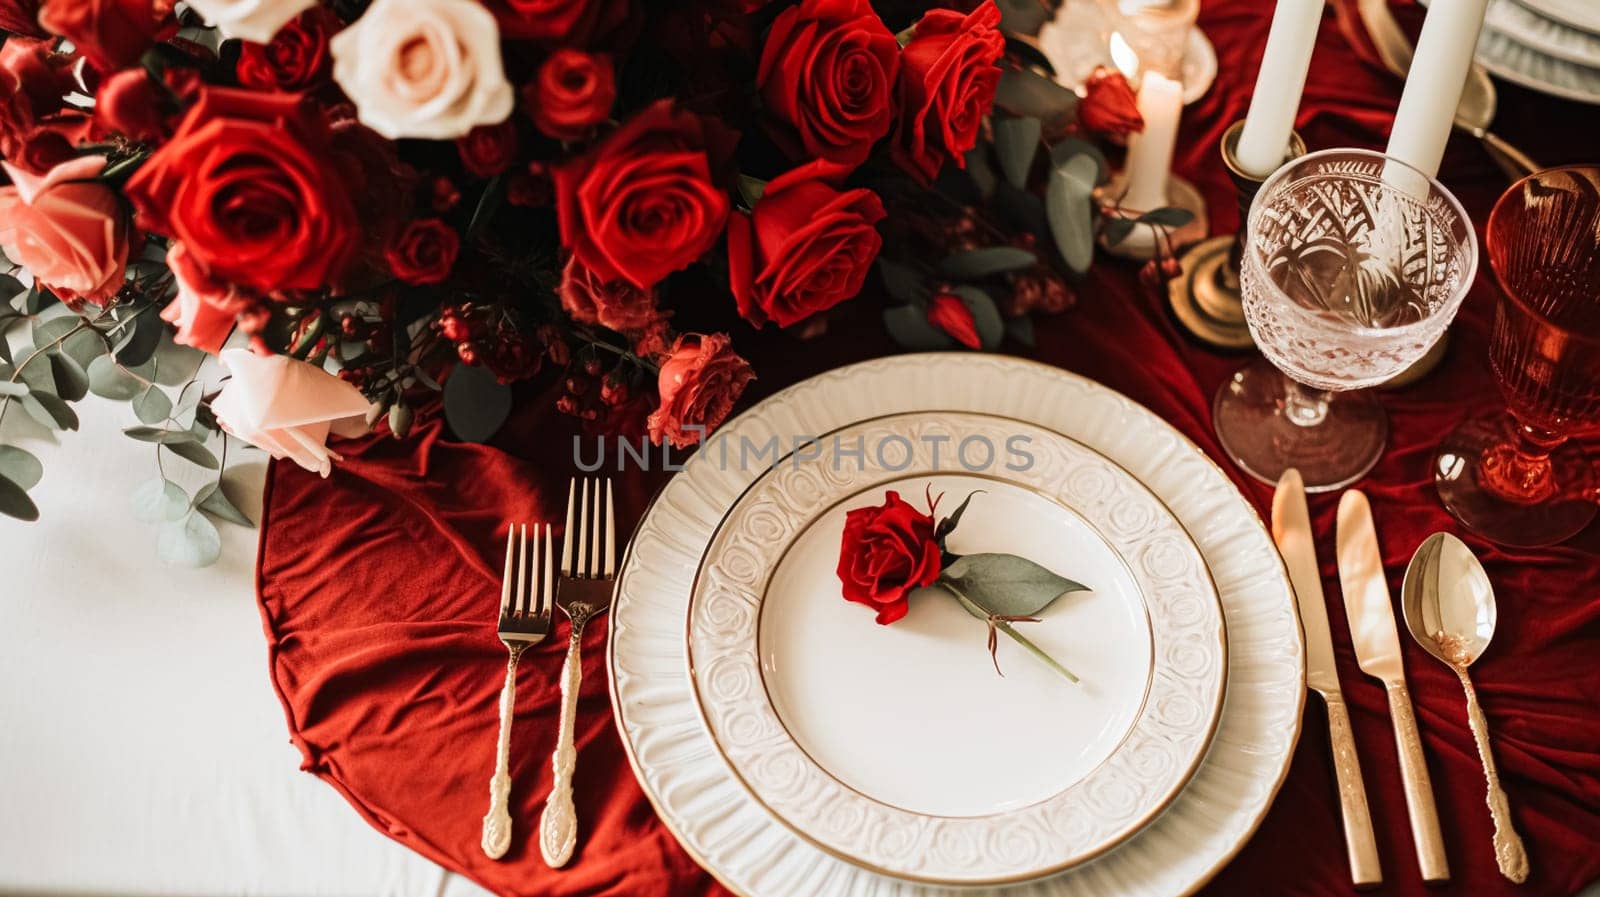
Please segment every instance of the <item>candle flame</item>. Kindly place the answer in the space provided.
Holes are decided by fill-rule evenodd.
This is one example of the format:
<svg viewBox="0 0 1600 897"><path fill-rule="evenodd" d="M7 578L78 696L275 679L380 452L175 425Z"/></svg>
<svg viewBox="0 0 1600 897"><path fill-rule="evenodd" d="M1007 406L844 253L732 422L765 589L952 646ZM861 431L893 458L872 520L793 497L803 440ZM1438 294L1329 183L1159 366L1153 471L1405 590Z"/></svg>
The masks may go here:
<svg viewBox="0 0 1600 897"><path fill-rule="evenodd" d="M1136 53L1119 31L1111 33L1108 43L1108 48L1113 64L1130 80L1136 77L1139 70L1139 61Z"/></svg>

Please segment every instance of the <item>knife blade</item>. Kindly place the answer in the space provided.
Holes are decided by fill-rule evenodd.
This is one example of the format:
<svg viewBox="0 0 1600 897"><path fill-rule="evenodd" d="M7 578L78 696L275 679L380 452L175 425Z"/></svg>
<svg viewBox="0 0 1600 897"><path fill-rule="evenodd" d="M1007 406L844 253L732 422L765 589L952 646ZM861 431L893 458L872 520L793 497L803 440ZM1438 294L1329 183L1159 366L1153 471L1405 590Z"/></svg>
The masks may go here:
<svg viewBox="0 0 1600 897"><path fill-rule="evenodd" d="M1271 514L1273 538L1284 560L1296 598L1307 648L1307 685L1322 696L1327 708L1330 737L1352 881L1359 889L1382 884L1382 875L1364 780L1347 709L1338 680L1330 628L1303 481L1299 472L1291 468L1283 474L1275 490Z"/></svg>
<svg viewBox="0 0 1600 897"><path fill-rule="evenodd" d="M1448 881L1449 871L1436 805L1402 663L1391 596L1383 566L1369 502L1362 492L1348 489L1340 499L1336 527L1337 557L1342 593L1358 662L1363 671L1384 683L1394 726L1409 819L1423 879L1428 882Z"/></svg>

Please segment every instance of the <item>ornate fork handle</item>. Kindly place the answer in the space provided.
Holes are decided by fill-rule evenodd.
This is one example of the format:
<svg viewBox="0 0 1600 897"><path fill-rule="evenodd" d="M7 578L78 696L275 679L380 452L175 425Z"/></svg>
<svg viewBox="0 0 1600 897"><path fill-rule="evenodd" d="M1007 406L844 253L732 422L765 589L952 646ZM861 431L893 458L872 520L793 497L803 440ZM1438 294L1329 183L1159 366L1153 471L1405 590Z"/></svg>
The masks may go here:
<svg viewBox="0 0 1600 897"><path fill-rule="evenodd" d="M506 678L501 693L499 707L499 725L495 771L490 784L490 809L483 819L481 845L485 855L492 859L502 858L509 848L512 827L508 804L511 781L509 773L510 738L514 707L517 666L526 644L509 646Z"/></svg>
<svg viewBox="0 0 1600 897"><path fill-rule="evenodd" d="M569 861L575 848L577 837L577 822L572 793L572 783L576 761L574 738L576 707L582 679L581 646L584 629L592 611L584 605L573 605L569 610L572 622L569 644L561 674L562 701L557 746L552 758L553 770L552 789L540 821L540 849L546 864L558 869Z"/></svg>

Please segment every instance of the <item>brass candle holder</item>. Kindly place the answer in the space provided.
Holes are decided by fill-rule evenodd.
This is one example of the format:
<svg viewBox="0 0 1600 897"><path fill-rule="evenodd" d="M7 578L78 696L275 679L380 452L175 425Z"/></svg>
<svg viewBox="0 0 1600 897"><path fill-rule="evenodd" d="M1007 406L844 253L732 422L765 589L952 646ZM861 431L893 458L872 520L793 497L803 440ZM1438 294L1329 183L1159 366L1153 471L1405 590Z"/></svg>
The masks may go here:
<svg viewBox="0 0 1600 897"><path fill-rule="evenodd" d="M1195 244L1180 256L1181 274L1168 282L1168 299L1175 317L1183 328L1200 341L1221 349L1241 350L1253 347L1254 343L1245 320L1240 294L1239 265L1246 240L1250 207L1265 178L1248 174L1239 167L1236 155L1237 143L1245 122L1241 119L1229 127L1221 139L1221 154L1238 193L1239 222L1236 234L1212 237ZM1298 133L1292 131L1284 163L1304 154L1307 149Z"/></svg>

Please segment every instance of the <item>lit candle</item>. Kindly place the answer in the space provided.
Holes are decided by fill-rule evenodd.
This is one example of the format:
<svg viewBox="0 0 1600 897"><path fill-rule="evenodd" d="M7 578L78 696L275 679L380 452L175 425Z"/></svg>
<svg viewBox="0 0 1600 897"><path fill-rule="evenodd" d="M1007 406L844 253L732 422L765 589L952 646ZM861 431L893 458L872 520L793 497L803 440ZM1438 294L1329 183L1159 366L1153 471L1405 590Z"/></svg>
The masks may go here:
<svg viewBox="0 0 1600 897"><path fill-rule="evenodd" d="M1235 160L1244 173L1261 178L1268 176L1284 163L1325 0L1278 0L1249 109L1235 151Z"/></svg>
<svg viewBox="0 0 1600 897"><path fill-rule="evenodd" d="M1137 106L1144 123L1143 131L1129 135L1126 162L1126 190L1121 205L1131 210L1142 212L1168 206L1168 184L1182 106L1182 87L1178 82L1157 72L1151 71L1144 74L1137 98Z"/></svg>
<svg viewBox="0 0 1600 897"><path fill-rule="evenodd" d="M1437 173L1469 70L1484 18L1487 0L1433 0L1416 47L1386 154L1402 160L1430 177Z"/></svg>

